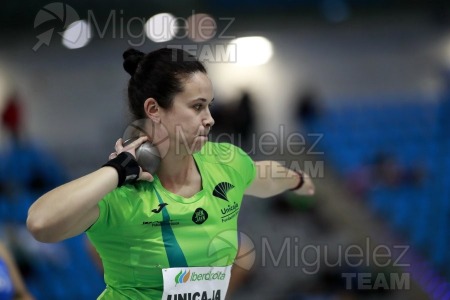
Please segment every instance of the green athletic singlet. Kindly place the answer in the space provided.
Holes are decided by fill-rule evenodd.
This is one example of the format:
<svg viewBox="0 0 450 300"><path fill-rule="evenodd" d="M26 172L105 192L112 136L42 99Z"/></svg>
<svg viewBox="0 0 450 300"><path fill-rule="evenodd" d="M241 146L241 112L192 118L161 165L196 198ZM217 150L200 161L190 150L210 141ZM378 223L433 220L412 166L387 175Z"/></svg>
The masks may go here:
<svg viewBox="0 0 450 300"><path fill-rule="evenodd" d="M202 179L202 190L190 198L185 198L167 191L156 176L154 182L140 181L133 185L125 185L110 192L99 202L100 214L98 219L86 233L102 259L107 287L98 299L161 299L163 288L162 268L224 266L232 264L237 252L237 234L231 237L221 238L221 233L237 231L237 219L245 189L249 186L255 176L255 165L249 156L240 149L230 144L207 142L201 151L193 155Z"/></svg>

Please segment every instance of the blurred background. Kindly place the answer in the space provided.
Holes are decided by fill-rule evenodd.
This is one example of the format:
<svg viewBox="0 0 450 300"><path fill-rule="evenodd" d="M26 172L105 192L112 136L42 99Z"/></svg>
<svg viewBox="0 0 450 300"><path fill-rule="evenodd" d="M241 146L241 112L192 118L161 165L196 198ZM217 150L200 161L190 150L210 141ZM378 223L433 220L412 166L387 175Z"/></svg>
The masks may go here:
<svg viewBox="0 0 450 300"><path fill-rule="evenodd" d="M276 159L291 168L301 168L314 177L318 194L312 198L296 197L288 193L266 200L246 198L241 208L240 230L248 238L237 264L229 295L229 299L450 299L449 205L450 191L450 158L450 127L447 116L450 112L450 2L442 0L299 0L159 1L72 1L57 2L21 1L3 3L0 12L0 110L2 118L0 134L0 239L12 251L28 287L36 299L95 299L104 288L102 273L83 235L57 244L44 244L34 241L25 228L27 208L44 192L60 184L94 170L103 164L129 121L126 100L127 73L122 68L122 52L131 46L146 52L167 46L183 48L205 62L215 88L213 141L231 142L241 147L255 159Z"/></svg>

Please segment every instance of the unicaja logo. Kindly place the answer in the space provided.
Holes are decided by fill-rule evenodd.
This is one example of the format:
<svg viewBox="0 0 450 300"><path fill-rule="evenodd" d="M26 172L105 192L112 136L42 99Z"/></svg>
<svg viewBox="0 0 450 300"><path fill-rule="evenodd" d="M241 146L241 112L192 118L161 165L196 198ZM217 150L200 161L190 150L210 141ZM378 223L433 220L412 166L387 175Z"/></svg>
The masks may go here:
<svg viewBox="0 0 450 300"><path fill-rule="evenodd" d="M175 282L176 284L181 283L185 283L189 280L190 276L190 269L188 272L185 270L181 270L175 277Z"/></svg>
<svg viewBox="0 0 450 300"><path fill-rule="evenodd" d="M36 37L38 40L34 46L32 51L36 51L44 44L49 46L51 40L54 33L56 27L61 28L65 30L72 24L80 20L79 16L75 10L70 6L66 4L58 2L54 2L47 5L40 9L35 18L34 23L34 28L42 27L46 24L47 26L45 31L37 35ZM64 37L63 32L58 32L58 34ZM73 40L73 34L71 38ZM77 39L76 34L75 37Z"/></svg>

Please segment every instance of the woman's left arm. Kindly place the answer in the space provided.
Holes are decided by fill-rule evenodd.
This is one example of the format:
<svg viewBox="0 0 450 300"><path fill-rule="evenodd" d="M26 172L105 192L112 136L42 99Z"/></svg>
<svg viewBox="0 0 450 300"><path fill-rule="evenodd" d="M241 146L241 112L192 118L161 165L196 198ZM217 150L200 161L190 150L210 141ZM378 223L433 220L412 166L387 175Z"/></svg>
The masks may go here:
<svg viewBox="0 0 450 300"><path fill-rule="evenodd" d="M270 197L281 193L290 190L297 188L294 192L300 195L314 195L315 191L314 185L310 177L305 173L301 171L294 171L286 168L276 161L260 161L255 162L256 168L256 175L252 183L245 191L245 195L249 195L264 198ZM304 182L300 184L302 180Z"/></svg>
<svg viewBox="0 0 450 300"><path fill-rule="evenodd" d="M0 243L0 256L6 264L11 277L11 279L14 289L15 294L14 299L21 300L34 300L34 298L29 292L26 287L21 275L18 267L16 264L12 255L6 247L6 246Z"/></svg>

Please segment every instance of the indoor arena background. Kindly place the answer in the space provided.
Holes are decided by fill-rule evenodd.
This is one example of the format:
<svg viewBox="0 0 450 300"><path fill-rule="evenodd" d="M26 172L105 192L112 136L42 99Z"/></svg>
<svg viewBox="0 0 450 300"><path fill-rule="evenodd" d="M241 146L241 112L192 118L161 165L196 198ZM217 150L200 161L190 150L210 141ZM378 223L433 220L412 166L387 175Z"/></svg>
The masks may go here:
<svg viewBox="0 0 450 300"><path fill-rule="evenodd" d="M240 268L239 278L233 278L228 299L450 299L449 204L450 194L450 127L447 117L450 113L450 6L446 1L336 0L291 0L149 1L76 1L50 2L28 1L7 1L0 5L0 110L2 117L0 136L0 238L12 251L28 287L36 299L95 299L104 288L101 269L85 237L81 236L56 244L44 244L35 241L26 230L25 223L28 207L45 191L97 168L104 163L127 124L126 87L128 76L122 67L122 52L131 46L146 52L165 46L182 47L204 60L215 88L213 141L231 142L241 147L255 159L275 159L290 167L304 169L315 181L317 193L313 198L296 197L288 193L269 199L244 198L239 218L242 249L236 268ZM175 24L176 32L171 37L164 30ZM19 133L19 142L10 133L15 130ZM143 31L146 26L157 34Z"/></svg>

